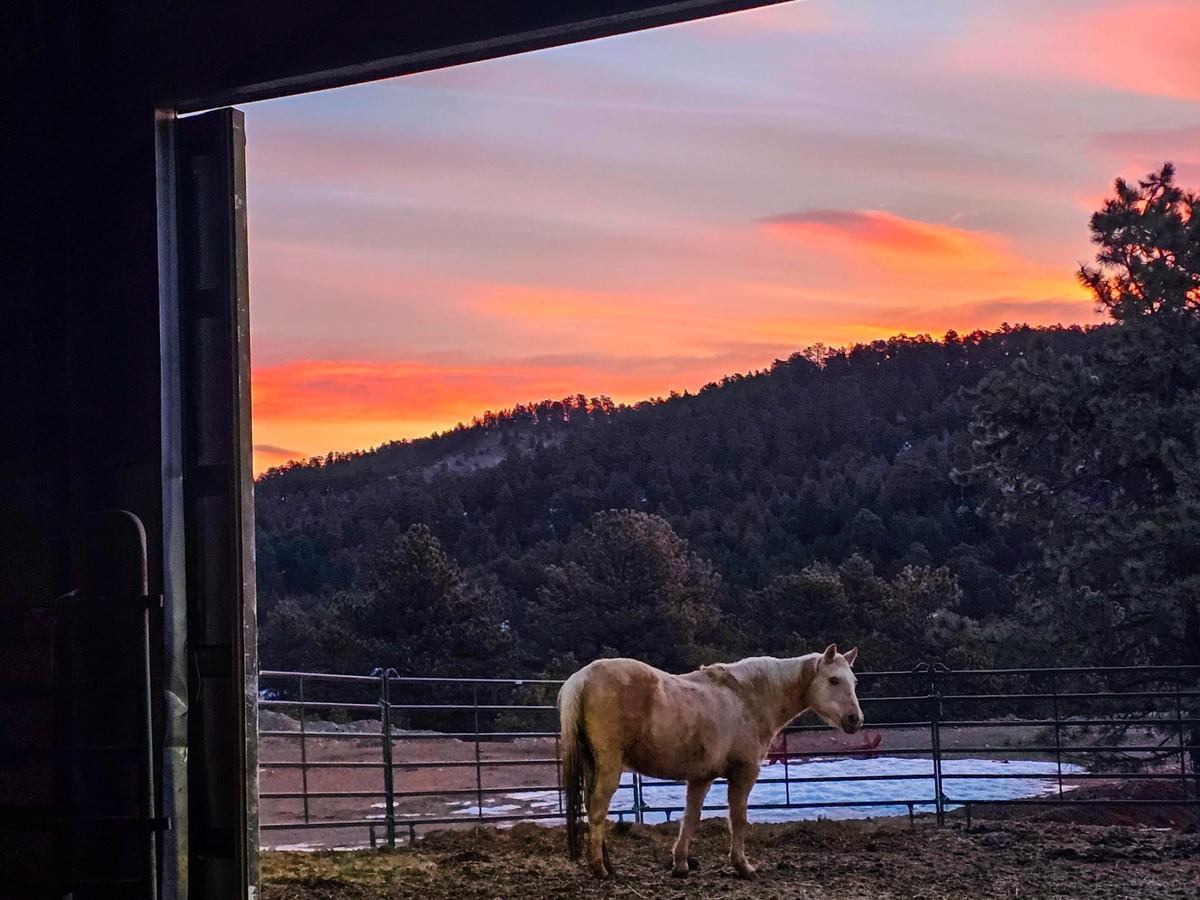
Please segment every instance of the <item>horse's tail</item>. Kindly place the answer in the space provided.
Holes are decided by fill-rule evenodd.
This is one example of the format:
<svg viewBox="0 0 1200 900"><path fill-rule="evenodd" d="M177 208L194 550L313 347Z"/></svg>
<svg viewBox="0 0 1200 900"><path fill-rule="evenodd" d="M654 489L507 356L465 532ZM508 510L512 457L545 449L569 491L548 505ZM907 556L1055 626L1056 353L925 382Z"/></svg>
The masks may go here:
<svg viewBox="0 0 1200 900"><path fill-rule="evenodd" d="M583 710L583 679L572 676L563 686L558 695L562 749L562 780L566 803L566 827L568 850L571 859L579 860L582 850L582 818L586 804L586 794L590 792L594 769L593 753L587 736Z"/></svg>

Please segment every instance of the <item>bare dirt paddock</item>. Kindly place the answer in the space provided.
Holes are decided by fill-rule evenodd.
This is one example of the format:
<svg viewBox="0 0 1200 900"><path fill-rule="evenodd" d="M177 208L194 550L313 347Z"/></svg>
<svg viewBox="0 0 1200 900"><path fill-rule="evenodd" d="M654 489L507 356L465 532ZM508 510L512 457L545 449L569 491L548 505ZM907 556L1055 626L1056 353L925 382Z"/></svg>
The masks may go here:
<svg viewBox="0 0 1200 900"><path fill-rule="evenodd" d="M984 821L968 830L962 821L940 828L928 823L818 822L753 826L748 850L760 873L755 881L738 880L726 860L727 836L721 819L704 821L693 848L702 866L684 881L669 874L670 849L677 829L675 825L615 827L610 845L617 876L606 882L595 882L582 867L566 860L564 830L524 824L509 828L433 832L411 848L383 851L302 853L264 852L264 900L391 900L395 898L520 898L754 898L758 900L811 897L826 900L889 900L893 898L1087 898L1200 898L1200 835L1172 829L1027 821Z"/></svg>

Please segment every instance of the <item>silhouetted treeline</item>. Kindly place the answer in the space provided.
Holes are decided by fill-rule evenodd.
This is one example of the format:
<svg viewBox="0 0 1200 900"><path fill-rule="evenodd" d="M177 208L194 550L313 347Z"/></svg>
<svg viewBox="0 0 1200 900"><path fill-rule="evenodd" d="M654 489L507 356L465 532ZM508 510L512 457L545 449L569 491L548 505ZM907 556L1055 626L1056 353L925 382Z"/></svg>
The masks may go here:
<svg viewBox="0 0 1200 900"><path fill-rule="evenodd" d="M998 527L986 514L986 488L954 484L950 472L971 465L970 404L963 391L1027 353L1075 353L1096 340L1097 329L1006 327L994 333L896 338L832 351L814 347L753 374L729 376L697 392L624 407L580 396L493 413L439 436L272 470L257 485L258 558L264 666L333 668L388 663L466 673L560 669L605 652L636 653L678 667L710 658L756 652L803 652L823 641L849 642L877 633L871 667L906 665L922 652L957 655L964 662L1020 661L1032 651L1011 618L1018 600L1010 577L1035 554L1027 530ZM346 646L347 612L374 571L371 563L417 523L480 600L481 620L492 621L504 650L471 663L447 644L417 648L397 639L393 650L401 659L369 659ZM662 554L667 546L711 568L686 617L689 624L669 648L647 637L646 605L665 590L662 583L637 590L586 568L604 553L620 559L619 540L637 541L638 526L615 538L595 516L607 510L637 511L660 519L672 535L648 538ZM429 601L396 591L396 629L422 631ZM918 602L913 583L939 584L937 597ZM605 611L579 621L579 606Z"/></svg>

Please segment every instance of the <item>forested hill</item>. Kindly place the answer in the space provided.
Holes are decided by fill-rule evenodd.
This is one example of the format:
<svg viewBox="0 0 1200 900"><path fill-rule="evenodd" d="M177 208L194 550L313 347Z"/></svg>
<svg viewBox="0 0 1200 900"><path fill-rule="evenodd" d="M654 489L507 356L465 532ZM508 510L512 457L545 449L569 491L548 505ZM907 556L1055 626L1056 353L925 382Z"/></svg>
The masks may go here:
<svg viewBox="0 0 1200 900"><path fill-rule="evenodd" d="M607 510L633 510L660 516L686 544L685 558L711 567L713 577L701 591L729 627L714 629L703 614L687 638L716 651L768 649L789 635L809 633L802 622L769 621L739 622L796 603L778 594L804 589L794 581L820 563L847 586L855 571L882 584L911 567L929 574L948 566L958 614L980 622L1009 614L1013 602L1006 578L1029 551L1018 534L998 533L981 509L985 498L952 480L952 470L969 466L970 389L982 376L1040 347L1057 353L1082 351L1103 330L1007 328L997 332L893 339L836 351L808 350L758 373L728 377L698 392L624 407L579 398L520 407L443 435L271 471L257 483L258 564L266 665L334 665L336 650L312 647L314 621L328 632L330 608L363 605L349 598L378 576L377 559L418 523L458 579L471 584L477 600L499 617L511 666L535 670L563 651L622 650L619 631L592 647L552 646L535 624L553 593L552 578L574 559L595 556L594 514Z"/></svg>

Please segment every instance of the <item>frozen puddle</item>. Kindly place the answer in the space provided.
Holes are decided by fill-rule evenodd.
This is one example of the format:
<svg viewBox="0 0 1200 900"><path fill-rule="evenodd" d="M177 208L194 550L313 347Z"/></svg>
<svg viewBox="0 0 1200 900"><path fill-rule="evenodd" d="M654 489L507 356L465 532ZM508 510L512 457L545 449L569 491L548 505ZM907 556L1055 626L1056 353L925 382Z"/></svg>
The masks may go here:
<svg viewBox="0 0 1200 900"><path fill-rule="evenodd" d="M872 759L840 758L792 764L787 768L791 779L787 784L772 780L784 778L783 764L765 766L750 796L750 806L768 807L748 810L751 821L776 822L819 819L845 819L907 815L910 801L918 812L928 812L934 807L935 787L932 761L924 759L881 757ZM942 762L942 790L948 810L960 807L964 801L1035 798L1058 792L1059 767L1053 762L1023 760L947 759ZM557 791L515 791L484 798L484 806L460 801L449 804L454 812L473 817L510 816L518 810L540 817L561 811ZM685 802L685 787L647 778L642 783L643 820L649 823L667 821L666 813L653 809L672 808L675 820ZM610 814L631 816L633 807L632 778L626 774L611 806ZM708 815L727 806L726 784L717 781L705 800ZM1080 766L1063 763L1060 773L1065 777L1084 771ZM820 781L849 777L870 777L861 781Z"/></svg>
<svg viewBox="0 0 1200 900"><path fill-rule="evenodd" d="M765 766L750 796L750 805L817 804L798 808L750 809L751 821L774 822L823 818L842 819L904 815L909 813L908 801L916 804L916 812L929 811L934 806L935 784L931 760L883 757L872 759L831 759L789 766L790 783L771 783L771 779L784 777L783 765ZM947 809L957 808L966 800L1005 800L1037 797L1057 792L1059 768L1052 762L1022 760L955 759L942 761L942 789ZM643 804L650 807L682 807L685 800L685 789L643 779ZM727 806L725 783L715 783L706 799L706 808ZM856 777L872 777L870 781L815 781L807 779ZM644 821L665 821L664 813L646 813ZM1063 776L1083 771L1081 767L1063 764ZM879 805L893 800L901 801L893 804Z"/></svg>

